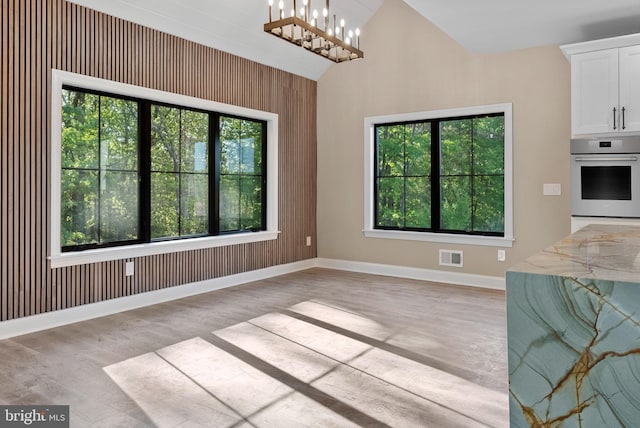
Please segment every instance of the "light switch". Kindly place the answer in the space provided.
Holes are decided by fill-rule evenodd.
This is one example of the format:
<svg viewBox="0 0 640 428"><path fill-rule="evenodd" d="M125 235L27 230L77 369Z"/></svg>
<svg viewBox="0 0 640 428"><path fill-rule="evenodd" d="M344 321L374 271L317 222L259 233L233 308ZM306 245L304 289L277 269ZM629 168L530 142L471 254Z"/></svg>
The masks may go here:
<svg viewBox="0 0 640 428"><path fill-rule="evenodd" d="M559 183L547 183L543 184L543 195L546 195L557 196L561 195L561 184Z"/></svg>

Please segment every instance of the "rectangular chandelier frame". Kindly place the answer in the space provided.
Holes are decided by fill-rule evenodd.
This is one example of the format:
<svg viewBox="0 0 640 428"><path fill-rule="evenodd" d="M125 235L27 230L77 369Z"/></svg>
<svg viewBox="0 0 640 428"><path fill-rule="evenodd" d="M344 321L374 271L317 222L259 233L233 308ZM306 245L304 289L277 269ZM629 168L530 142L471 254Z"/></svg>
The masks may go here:
<svg viewBox="0 0 640 428"><path fill-rule="evenodd" d="M296 16L292 16L269 22L264 24L264 31L275 36L323 57L337 63L364 58L364 54L361 50L330 34Z"/></svg>

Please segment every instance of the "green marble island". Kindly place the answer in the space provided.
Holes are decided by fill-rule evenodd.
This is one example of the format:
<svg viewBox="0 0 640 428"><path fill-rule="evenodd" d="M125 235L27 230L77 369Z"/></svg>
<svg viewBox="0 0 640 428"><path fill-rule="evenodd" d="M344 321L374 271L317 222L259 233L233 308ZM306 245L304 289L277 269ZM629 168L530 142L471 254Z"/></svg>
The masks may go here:
<svg viewBox="0 0 640 428"><path fill-rule="evenodd" d="M536 255L513 267L506 273L507 319L510 397L510 427L576 427L587 428L640 427L640 226L589 225Z"/></svg>

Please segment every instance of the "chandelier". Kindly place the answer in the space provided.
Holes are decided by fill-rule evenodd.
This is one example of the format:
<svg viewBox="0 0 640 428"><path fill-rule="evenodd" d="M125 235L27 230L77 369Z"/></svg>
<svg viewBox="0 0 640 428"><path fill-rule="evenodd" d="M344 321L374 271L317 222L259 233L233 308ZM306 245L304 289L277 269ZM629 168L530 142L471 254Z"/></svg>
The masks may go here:
<svg viewBox="0 0 640 428"><path fill-rule="evenodd" d="M269 22L264 24L264 31L337 63L349 60L363 58L364 54L359 48L360 30L356 28L355 31L345 29L345 19L340 19L339 23L334 13L332 24L330 21L329 0L326 0L325 6L322 11L321 19L317 10L311 11L311 0L303 0L303 5L298 11L295 0L293 0L293 6L288 14L285 11L284 1L280 0L278 5L277 20L273 16L273 0L268 0L269 10Z"/></svg>

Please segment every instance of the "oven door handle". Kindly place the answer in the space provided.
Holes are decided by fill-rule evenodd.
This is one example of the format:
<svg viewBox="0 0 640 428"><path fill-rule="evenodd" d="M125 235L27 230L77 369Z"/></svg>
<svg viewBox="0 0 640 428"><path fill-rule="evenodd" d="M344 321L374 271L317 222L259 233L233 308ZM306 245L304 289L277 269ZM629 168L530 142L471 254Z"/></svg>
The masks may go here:
<svg viewBox="0 0 640 428"><path fill-rule="evenodd" d="M573 159L577 162L626 162L631 161L633 162L638 161L638 157L634 156L623 157L599 157L590 156L586 157L576 157Z"/></svg>

